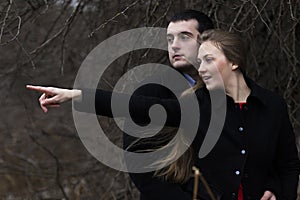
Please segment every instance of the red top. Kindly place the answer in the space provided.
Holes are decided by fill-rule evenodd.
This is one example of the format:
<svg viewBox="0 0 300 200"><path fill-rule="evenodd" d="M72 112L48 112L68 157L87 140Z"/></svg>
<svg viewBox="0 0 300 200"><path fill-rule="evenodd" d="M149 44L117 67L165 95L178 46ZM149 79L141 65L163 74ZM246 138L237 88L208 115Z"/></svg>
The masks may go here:
<svg viewBox="0 0 300 200"><path fill-rule="evenodd" d="M243 196L243 188L242 184L240 184L238 192L238 200L243 200L244 199Z"/></svg>
<svg viewBox="0 0 300 200"><path fill-rule="evenodd" d="M238 194L238 200L243 200L244 199L243 194L243 189L242 182L239 187ZM238 103L241 110L242 110L242 106L247 103L245 102L240 102Z"/></svg>

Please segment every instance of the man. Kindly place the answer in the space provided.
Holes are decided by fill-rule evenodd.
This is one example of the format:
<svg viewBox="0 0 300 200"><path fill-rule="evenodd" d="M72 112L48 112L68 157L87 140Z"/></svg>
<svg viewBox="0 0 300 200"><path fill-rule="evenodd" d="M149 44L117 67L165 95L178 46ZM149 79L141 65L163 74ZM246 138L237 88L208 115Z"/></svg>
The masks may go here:
<svg viewBox="0 0 300 200"><path fill-rule="evenodd" d="M176 14L171 19L167 28L167 36L169 60L172 66L181 73L189 82L190 86L194 86L196 82L201 80L194 66L197 66L197 54L199 46L198 39L201 33L206 30L213 28L213 24L210 18L201 12L193 10L187 10ZM147 173L129 173L132 180L141 193L140 199L143 200L177 199L179 200L192 199L191 188L189 192L184 188L187 186L168 182L154 176L154 173L151 172ZM169 90L158 85L146 85L135 92L136 95L140 95L163 98L176 98ZM123 135L124 149L125 149L137 139L126 134ZM143 146L135 145L139 147L132 150L154 149L154 146L148 146L144 144ZM168 77L164 74L160 76L161 82ZM155 140L154 136L151 140Z"/></svg>
<svg viewBox="0 0 300 200"><path fill-rule="evenodd" d="M197 66L197 54L199 46L198 39L201 33L206 30L213 28L213 24L210 18L201 12L193 10L187 10L176 14L172 17L168 25L167 30L168 54L171 65L183 75L192 87L196 82L200 80L197 70L193 65ZM153 173L148 173L136 174L132 173L129 175L141 193L141 200L158 200L162 199L183 200L189 200L192 198L193 184L178 184L167 182L153 176ZM53 88L46 88L35 86L27 86L28 89L33 89L44 93L40 98L40 105L44 112L48 112L48 107L56 107L60 104L73 98L81 98L81 90L72 89L72 90ZM134 93L146 96L151 96L163 98L174 98L174 96L168 89L155 85L147 85ZM124 149L128 147L135 138L124 133ZM163 80L166 76L162 75L160 78Z"/></svg>

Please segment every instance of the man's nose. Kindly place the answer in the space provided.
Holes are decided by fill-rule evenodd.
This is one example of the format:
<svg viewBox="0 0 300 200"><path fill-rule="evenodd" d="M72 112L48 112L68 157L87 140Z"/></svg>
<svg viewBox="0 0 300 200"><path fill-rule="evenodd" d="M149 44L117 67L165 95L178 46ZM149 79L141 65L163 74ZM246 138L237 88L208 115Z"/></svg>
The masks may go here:
<svg viewBox="0 0 300 200"><path fill-rule="evenodd" d="M174 50L180 49L180 40L179 42L178 38L175 37L172 43L171 44L171 48Z"/></svg>

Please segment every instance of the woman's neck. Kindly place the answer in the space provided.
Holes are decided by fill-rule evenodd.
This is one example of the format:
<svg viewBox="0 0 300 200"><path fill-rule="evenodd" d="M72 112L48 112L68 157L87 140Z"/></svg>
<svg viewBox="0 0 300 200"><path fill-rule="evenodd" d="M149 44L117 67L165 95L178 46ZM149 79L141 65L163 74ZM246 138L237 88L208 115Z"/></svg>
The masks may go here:
<svg viewBox="0 0 300 200"><path fill-rule="evenodd" d="M227 83L225 88L227 95L228 95L233 98L234 102L238 103L239 102L246 102L247 99L250 94L251 90L250 89L247 85L242 73L237 71L237 72L234 73L229 82L230 83Z"/></svg>

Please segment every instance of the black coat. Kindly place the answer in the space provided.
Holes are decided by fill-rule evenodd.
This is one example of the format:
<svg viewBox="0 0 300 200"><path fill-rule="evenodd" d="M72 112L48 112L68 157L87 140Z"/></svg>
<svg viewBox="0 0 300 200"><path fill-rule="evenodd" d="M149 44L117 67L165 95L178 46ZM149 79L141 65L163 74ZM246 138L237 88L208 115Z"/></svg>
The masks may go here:
<svg viewBox="0 0 300 200"><path fill-rule="evenodd" d="M129 173L131 179L140 192L140 200L163 200L170 199L174 200L178 199L183 200L192 200L192 192L189 190L193 188L193 182L192 178L187 184L182 185L168 182L154 176L154 172L150 172L146 173ZM167 77L167 74L162 74L156 77L156 81L161 84L162 85L155 84L150 84L144 85L135 91L133 95L139 95L151 97L155 97L165 99L176 99L176 96L168 89L162 86L164 85L164 81ZM141 145L135 145L135 147L127 149L137 138L127 135L129 134L123 133L123 143L124 149L131 151L146 149L152 149L157 147L143 144ZM144 125L150 122L150 118L146 120L139 121L139 117L135 121L140 125ZM181 93L185 88L177 88L177 93ZM124 126L126 130L126 120ZM201 188L202 192L206 189ZM151 139L155 140L155 136ZM134 111L134 108L130 109Z"/></svg>
<svg viewBox="0 0 300 200"><path fill-rule="evenodd" d="M240 183L243 184L245 199L252 199L256 200L261 198L265 190L270 190L275 194L278 200L295 200L297 197L297 189L300 166L295 140L295 136L289 119L286 105L283 99L272 92L262 88L256 84L251 79L246 78L247 84L251 90L251 94L247 99L247 103L242 110L234 103L233 99L227 96L227 107L226 118L223 130L217 143L211 152L204 159L198 159L197 155L208 127L210 116L210 97L208 92L205 88L199 89L196 93L199 103L201 114L201 118L197 135L193 143L196 157L195 164L217 193L221 195L221 200L237 199L237 194ZM131 98L131 114L133 118L146 121L148 120L148 111L152 104L160 104L164 106L168 114L167 125L178 126L180 119L180 109L176 100L164 99L134 95ZM193 187L192 180L185 184L180 185L163 182L149 176L139 189L146 194L149 194L149 198L144 199L159 199L151 196L155 191L160 194L161 199L191 199ZM96 105L96 112L101 115L112 116L110 103L111 93L98 89L95 97ZM82 102L77 104L75 108L79 110L82 104L89 103L94 100L90 98L90 92L87 90L83 90L83 95ZM119 99L123 98L124 94L119 94ZM199 195L205 190L199 189Z"/></svg>

